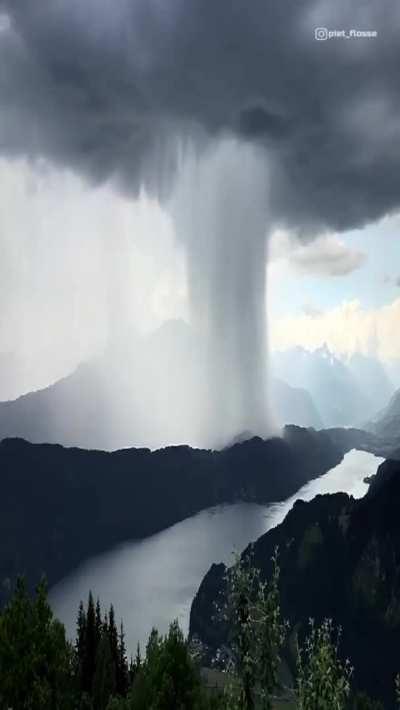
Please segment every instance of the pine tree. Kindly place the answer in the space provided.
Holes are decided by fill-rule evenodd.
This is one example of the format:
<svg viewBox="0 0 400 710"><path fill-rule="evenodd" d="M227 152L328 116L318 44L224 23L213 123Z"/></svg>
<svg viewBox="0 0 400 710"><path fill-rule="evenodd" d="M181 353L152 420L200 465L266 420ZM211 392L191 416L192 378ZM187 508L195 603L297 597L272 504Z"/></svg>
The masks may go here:
<svg viewBox="0 0 400 710"><path fill-rule="evenodd" d="M131 655L129 667L129 685L133 686L132 685L137 675L140 670L142 665L142 661L140 649L140 645L138 642L137 647L135 660Z"/></svg>
<svg viewBox="0 0 400 710"><path fill-rule="evenodd" d="M97 598L95 613L95 631L96 643L96 647L98 647L101 638L102 628L101 608L99 598Z"/></svg>
<svg viewBox="0 0 400 710"><path fill-rule="evenodd" d="M128 696L132 707L136 710L148 710L152 708L159 710L180 710L184 708L188 710L207 707L204 700L198 671L192 661L187 644L179 627L178 622L174 621L170 626L168 634L164 637L158 635L157 631L152 630L146 649L146 657L144 662L140 664L140 672L137 672L133 686Z"/></svg>
<svg viewBox="0 0 400 710"><path fill-rule="evenodd" d="M137 647L135 661L134 663L135 675L139 672L142 666L142 660L141 656L140 645L138 641Z"/></svg>
<svg viewBox="0 0 400 710"><path fill-rule="evenodd" d="M88 600L88 604L86 616L86 624L84 661L82 667L82 690L90 694L92 689L97 649L96 628L96 618L94 602L92 593L90 590Z"/></svg>
<svg viewBox="0 0 400 710"><path fill-rule="evenodd" d="M103 633L97 651L95 663L95 671L93 681L93 687L92 692L94 708L97 710L106 710L109 701L116 689L116 685L115 668L112 657L110 643L108 635Z"/></svg>
<svg viewBox="0 0 400 710"><path fill-rule="evenodd" d="M117 693L125 698L128 689L129 681L128 666L125 643L125 638L122 619L121 621L118 642L118 658L116 680L116 685Z"/></svg>
<svg viewBox="0 0 400 710"><path fill-rule="evenodd" d="M140 644L138 641L137 648L135 662L136 667L139 671L142 662L140 649Z"/></svg>
<svg viewBox="0 0 400 710"><path fill-rule="evenodd" d="M109 623L108 616L107 612L105 612L104 619L102 623L102 632L106 633L106 634L108 633L108 629Z"/></svg>
<svg viewBox="0 0 400 710"><path fill-rule="evenodd" d="M115 673L118 666L119 653L118 648L118 633L115 621L115 615L113 605L110 606L108 621L108 635L110 647L112 661L114 665Z"/></svg>
<svg viewBox="0 0 400 710"><path fill-rule="evenodd" d="M81 600L79 607L77 621L77 632L75 648L76 648L77 660L77 674L78 684L80 688L82 687L83 677L83 671L85 659L86 637L86 616L83 604Z"/></svg>
<svg viewBox="0 0 400 710"><path fill-rule="evenodd" d="M66 640L64 626L54 618L47 597L47 586L44 580L37 587L36 596L32 601L28 594L23 579L17 581L16 591L0 616L0 691L1 707L24 708L31 710L51 710L56 707L61 710L72 706L74 689L73 684L73 650Z"/></svg>

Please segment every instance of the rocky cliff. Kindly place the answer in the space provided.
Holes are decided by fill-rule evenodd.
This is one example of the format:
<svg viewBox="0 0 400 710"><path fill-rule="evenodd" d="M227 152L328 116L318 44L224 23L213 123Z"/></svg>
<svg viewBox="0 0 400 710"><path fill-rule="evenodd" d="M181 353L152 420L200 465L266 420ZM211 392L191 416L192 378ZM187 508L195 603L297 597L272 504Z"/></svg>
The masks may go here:
<svg viewBox="0 0 400 710"><path fill-rule="evenodd" d="M343 653L350 658L355 667L355 684L372 695L383 699L386 707L392 707L394 698L394 678L400 667L400 515L400 462L387 460L380 467L367 495L359 501L342 494L319 496L309 503L297 501L283 523L263 536L256 542L252 551L254 562L266 577L271 573L270 561L275 547L279 547L281 571L280 581L283 613L293 628L302 632L310 617L320 620L327 616L343 627ZM190 622L190 634L199 636L207 646L211 655L227 641L228 630L214 619L214 601L224 593L224 565L213 565L201 585L192 606ZM288 650L288 662L293 661Z"/></svg>

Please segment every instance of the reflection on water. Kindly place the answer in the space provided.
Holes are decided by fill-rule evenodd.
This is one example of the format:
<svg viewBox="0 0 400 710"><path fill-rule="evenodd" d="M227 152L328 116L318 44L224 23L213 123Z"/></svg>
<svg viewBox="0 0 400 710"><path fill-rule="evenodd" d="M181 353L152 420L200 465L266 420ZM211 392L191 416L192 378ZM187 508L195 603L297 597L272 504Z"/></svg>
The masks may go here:
<svg viewBox="0 0 400 710"><path fill-rule="evenodd" d="M51 591L50 598L55 613L65 624L70 635L74 634L78 606L81 599L86 600L89 588L107 607L111 602L115 606L117 618L123 617L128 649L133 652L138 641L144 645L153 625L164 633L171 619L178 618L182 628L187 633L191 601L203 577L212 562L231 562L233 550L241 551L249 543L282 521L296 499L310 500L319 493L331 493L343 491L357 498L366 492L367 486L363 481L364 477L375 473L378 465L384 460L368 453L353 450L346 455L343 462L323 476L306 484L292 497L281 503L262 505L241 503L208 509L157 534L143 540L126 543L85 563L55 586Z"/></svg>

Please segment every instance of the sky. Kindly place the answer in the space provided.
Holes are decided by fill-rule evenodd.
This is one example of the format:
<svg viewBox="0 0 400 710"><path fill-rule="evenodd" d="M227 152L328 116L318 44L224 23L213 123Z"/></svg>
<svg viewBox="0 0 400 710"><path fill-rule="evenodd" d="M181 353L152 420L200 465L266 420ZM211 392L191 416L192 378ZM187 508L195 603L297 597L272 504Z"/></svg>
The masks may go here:
<svg viewBox="0 0 400 710"><path fill-rule="evenodd" d="M400 294L400 219L396 217L381 220L363 229L338 234L324 235L315 243L288 253L284 261L292 266L291 277L284 281L283 306L286 311L289 304L296 311L314 307L319 310L324 310L334 307L341 301L358 299L363 307L375 308L386 304L396 299ZM304 293L304 302L299 304L298 293L299 281ZM271 249L273 258L274 243Z"/></svg>
<svg viewBox="0 0 400 710"><path fill-rule="evenodd" d="M0 355L3 368L11 368L21 390L40 387L59 378L124 334L149 333L171 317L206 325L210 360L225 363L229 357L234 363L231 391L264 356L263 327L273 350L300 345L311 349L324 344L346 356L357 350L391 361L400 351L398 328L400 313L399 193L400 147L400 86L398 82L400 7L397 0L339 0L334 5L326 0L253 0L251 7L241 0L191 0L135 0L50 1L0 0ZM334 31L352 32L370 30L373 37L334 37ZM331 37L321 40L315 29L324 27Z"/></svg>
<svg viewBox="0 0 400 710"><path fill-rule="evenodd" d="M322 235L316 240L306 246L295 247L286 236L280 234L272 238L269 272L269 310L271 319L272 343L276 350L298 345L311 349L326 344L337 354L348 355L356 351L377 356L384 360L396 359L400 351L400 341L398 327L400 315L400 218L396 216L385 218L363 228L339 234Z"/></svg>

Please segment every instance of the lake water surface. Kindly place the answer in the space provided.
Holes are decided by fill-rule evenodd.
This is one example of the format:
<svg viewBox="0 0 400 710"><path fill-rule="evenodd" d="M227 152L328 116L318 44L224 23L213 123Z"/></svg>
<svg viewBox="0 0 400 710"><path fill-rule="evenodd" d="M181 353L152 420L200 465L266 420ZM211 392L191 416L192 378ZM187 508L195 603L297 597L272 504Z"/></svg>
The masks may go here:
<svg viewBox="0 0 400 710"><path fill-rule="evenodd" d="M264 505L242 503L220 506L206 510L144 540L127 542L86 562L51 589L50 599L54 612L66 626L69 635L74 636L78 605L81 599L86 601L89 589L107 607L113 602L117 619L123 618L128 650L133 653L138 641L143 648L153 625L161 632L167 631L170 620L178 618L182 629L187 633L191 602L203 577L213 562L231 563L233 550L240 551L268 530L281 522L297 498L309 500L319 493L346 492L356 498L362 497L368 489L362 478L375 473L382 459L366 452L353 450L347 454L342 462L326 474L306 484L295 495L283 502Z"/></svg>

